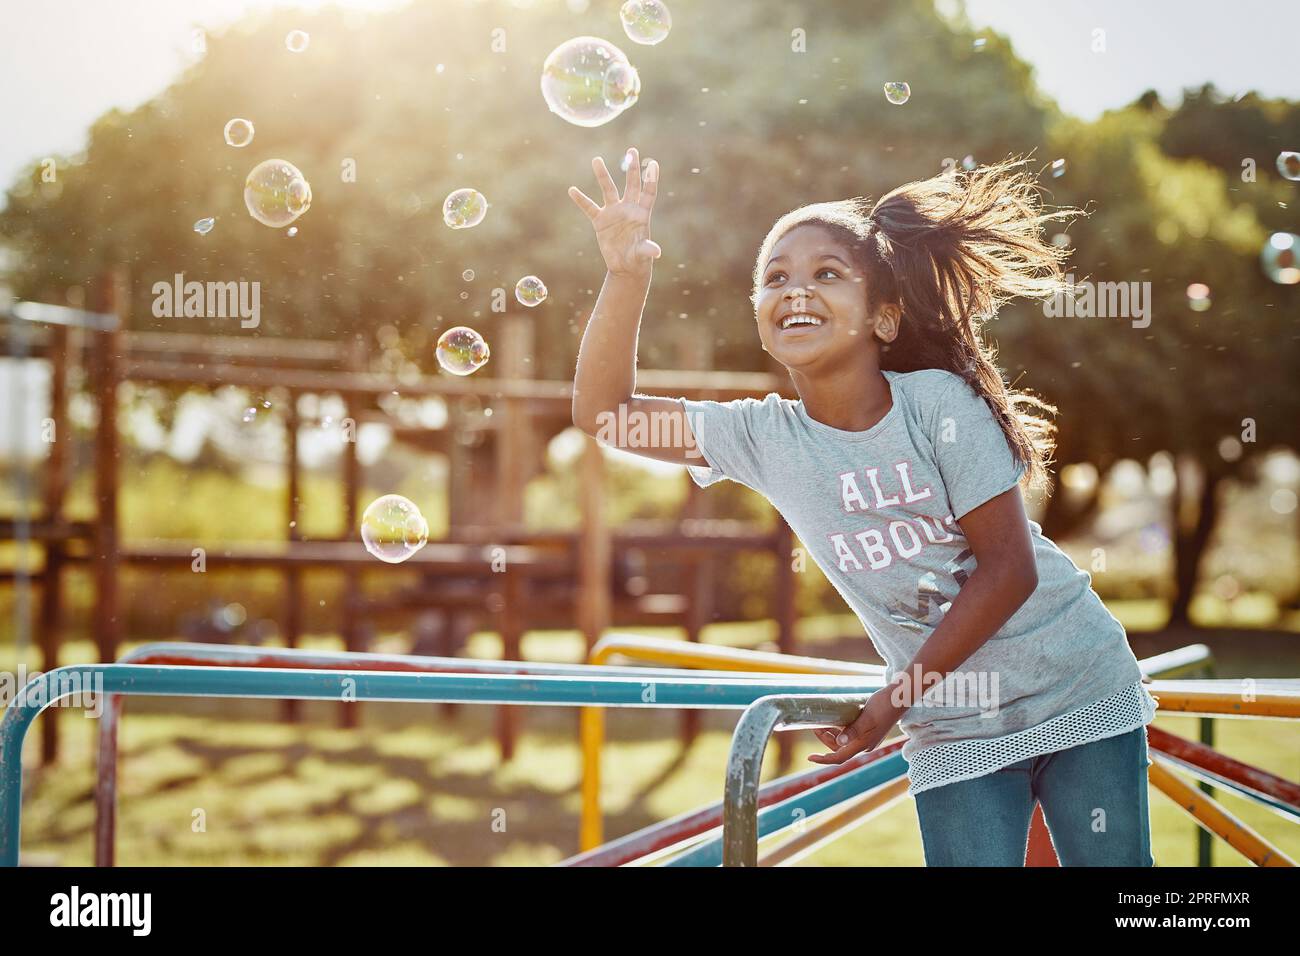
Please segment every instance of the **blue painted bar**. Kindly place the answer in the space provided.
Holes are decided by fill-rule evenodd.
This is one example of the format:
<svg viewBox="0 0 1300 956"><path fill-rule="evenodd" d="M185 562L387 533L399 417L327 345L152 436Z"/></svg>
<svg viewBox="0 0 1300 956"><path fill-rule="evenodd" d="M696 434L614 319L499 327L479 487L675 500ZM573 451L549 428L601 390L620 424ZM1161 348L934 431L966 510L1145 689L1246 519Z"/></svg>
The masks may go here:
<svg viewBox="0 0 1300 956"><path fill-rule="evenodd" d="M600 676L601 667L591 666L593 677L341 671L228 667L109 664L60 667L28 682L0 719L0 865L16 867L19 855L23 741L32 722L45 707L88 686L94 693L161 696L237 697L425 702L432 701L522 705L744 709L757 699L776 694L871 692L881 687L880 678L827 677L812 685L806 680L642 679ZM52 695L33 700L48 687Z"/></svg>
<svg viewBox="0 0 1300 956"><path fill-rule="evenodd" d="M899 752L873 762L781 802L760 810L758 817L758 833L760 838L779 831L813 815L898 778L907 772L908 764ZM723 838L720 829L718 835L669 862L664 866L701 867L721 866L723 861ZM795 810L802 811L802 815L796 815Z"/></svg>

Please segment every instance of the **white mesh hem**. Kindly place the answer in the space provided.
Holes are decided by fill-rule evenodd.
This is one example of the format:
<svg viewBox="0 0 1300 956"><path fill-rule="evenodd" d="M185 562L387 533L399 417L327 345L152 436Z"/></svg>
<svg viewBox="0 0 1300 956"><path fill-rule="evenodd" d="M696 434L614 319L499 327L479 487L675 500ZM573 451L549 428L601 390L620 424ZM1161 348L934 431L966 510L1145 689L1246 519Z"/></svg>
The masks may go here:
<svg viewBox="0 0 1300 956"><path fill-rule="evenodd" d="M1003 737L967 740L938 745L919 751L909 759L909 796L940 786L983 776L1028 758L1066 749L1124 733L1148 724L1154 719L1157 704L1140 680L1113 695L1024 730Z"/></svg>

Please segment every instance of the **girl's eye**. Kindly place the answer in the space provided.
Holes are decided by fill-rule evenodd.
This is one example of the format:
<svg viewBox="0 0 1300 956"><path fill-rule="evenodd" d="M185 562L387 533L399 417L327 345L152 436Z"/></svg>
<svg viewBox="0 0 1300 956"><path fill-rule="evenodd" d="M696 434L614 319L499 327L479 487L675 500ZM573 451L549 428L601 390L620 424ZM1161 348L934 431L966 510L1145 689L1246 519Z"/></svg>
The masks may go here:
<svg viewBox="0 0 1300 956"><path fill-rule="evenodd" d="M837 271L829 267L828 267L820 271L819 275L825 273L829 273L837 278L840 276Z"/></svg>
<svg viewBox="0 0 1300 956"><path fill-rule="evenodd" d="M775 280L778 277L784 274L777 272L770 275L767 280L769 284Z"/></svg>

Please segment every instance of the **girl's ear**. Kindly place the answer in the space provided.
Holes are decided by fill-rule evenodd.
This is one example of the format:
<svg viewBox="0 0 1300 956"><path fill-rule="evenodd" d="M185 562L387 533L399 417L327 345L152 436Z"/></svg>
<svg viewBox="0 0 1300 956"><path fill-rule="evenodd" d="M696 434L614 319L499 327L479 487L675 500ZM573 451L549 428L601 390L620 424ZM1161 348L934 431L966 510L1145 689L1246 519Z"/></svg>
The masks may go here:
<svg viewBox="0 0 1300 956"><path fill-rule="evenodd" d="M892 343L898 334L901 321L901 309L897 303L886 303L879 308L876 316L874 334L876 338L885 343Z"/></svg>

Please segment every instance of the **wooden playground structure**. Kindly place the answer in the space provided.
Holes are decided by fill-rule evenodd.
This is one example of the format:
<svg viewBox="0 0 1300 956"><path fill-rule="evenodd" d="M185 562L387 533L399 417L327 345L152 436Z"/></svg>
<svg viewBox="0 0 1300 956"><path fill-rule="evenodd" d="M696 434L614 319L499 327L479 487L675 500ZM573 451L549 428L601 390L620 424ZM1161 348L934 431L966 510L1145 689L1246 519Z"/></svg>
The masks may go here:
<svg viewBox="0 0 1300 956"><path fill-rule="evenodd" d="M700 489L691 481L684 513L672 522L610 528L605 516L606 478L601 446L586 435L580 460L581 528L565 533L531 531L524 526L523 488L543 467L547 440L570 425L570 383L531 379L532 324L526 316L501 316L493 340L493 377L436 375L398 386L404 396L490 401L492 417L475 416L449 400L444 428L416 428L394 420L377 403L396 386L393 376L371 372L362 348L329 342L125 331L124 276L113 272L96 283L88 310L21 302L3 317L22 330L9 354L45 360L50 370L49 414L57 433L67 436L70 393L81 372L98 413L92 457L95 515L81 522L65 516L70 465L67 440L52 441L42 471L40 515L0 519L0 540L38 543L45 558L38 570L0 569L0 583L40 582L35 629L44 679L103 676L110 700L99 728L95 863L113 866L117 798L117 729L126 695L258 697L283 700L288 720L302 699L337 700L341 673L357 683L356 698L338 705L343 724L354 726L362 699L492 705L502 759L512 756L521 706L576 706L583 763L580 847L562 866L670 865L790 865L906 797L906 770L897 739L841 765L798 772L758 786L762 757L773 731L845 722L884 678L880 665L798 657L795 642L795 580L791 531L778 516L773 530L711 518ZM119 455L118 388L124 382L286 390L284 539L281 543L124 542L118 514ZM420 583L381 597L364 593L362 573L377 566L358 538L362 473L355 440L341 445L343 536L305 541L299 529L298 395L338 394L354 423L384 422L400 441L448 460L449 533L406 561ZM1149 727L1151 785L1196 819L1199 865L1209 866L1211 838L1221 839L1259 866L1292 866L1295 862L1211 798L1212 787L1231 790L1300 823L1300 786L1212 750L1214 717L1300 720L1300 680L1268 681L1248 700L1233 681L1196 679L1213 676L1207 647L1197 645L1141 662L1163 709L1201 717L1199 743ZM600 764L606 706L678 710L686 744L697 730L700 708L740 710L722 801L606 842L601 819ZM121 570L132 565L174 574L190 568L194 546L205 546L209 568L270 568L282 575L281 649L174 643L146 645L122 655ZM698 644L701 629L714 618L712 596L719 558L742 550L774 554L773 609L777 624L777 653ZM502 660L367 653L364 622L372 614L420 610L471 617L502 635ZM0 718L0 866L19 862L23 737L43 705L11 705ZM323 568L343 575L342 652L302 651L304 574ZM59 645L65 630L62 572L74 564L90 568L95 597L93 632L99 663L59 668ZM640 372L640 390L722 401L783 390L777 375ZM520 638L535 627L577 627L586 638L586 664L524 662ZM622 571L639 551L671 554L681 569L681 587L670 594L645 594ZM1057 860L1039 808L1031 825L1025 865L1053 866ZM684 629L686 642L610 633L612 628L665 623ZM59 720L41 721L41 761L57 760ZM760 851L759 843L806 817L811 825ZM790 768L790 737L777 734L781 773ZM1198 778L1195 788L1170 772L1175 766ZM492 516L489 524L466 524L463 516ZM645 681L654 681L658 696L644 700Z"/></svg>
<svg viewBox="0 0 1300 956"><path fill-rule="evenodd" d="M433 609L458 627L468 620L499 631L506 660L521 660L520 642L526 628L578 628L591 649L610 626L667 625L681 627L692 642L714 617L711 599L719 560L744 550L774 554L773 605L780 651L795 652L795 576L789 559L793 538L778 515L773 530L710 518L706 498L692 481L679 519L611 529L605 517L606 477L601 446L587 435L581 457L581 529L570 532L536 532L524 527L524 488L543 468L547 442L571 424L571 382L532 379L533 319L520 314L493 316L492 363L472 378L433 373L411 384L371 371L364 343L126 331L131 307L124 271L103 274L88 292L86 310L24 302L6 316L23 335L22 357L43 359L50 369L49 415L58 436L72 434L67 414L73 381L82 376L98 413L92 456L95 514L90 520L69 520L65 514L70 465L67 440L52 441L41 471L41 513L28 521L0 517L0 542L24 539L42 547L43 563L29 577L40 586L34 633L43 672L57 668L64 622L63 571L72 564L90 567L95 599L93 634L100 663L116 661L122 640L121 571L125 565L175 573L189 570L195 547L204 547L207 568L272 568L283 576L283 599L278 627L284 646L296 648L303 633L303 573L328 568L342 574L344 596L337 627L347 651L366 651L364 621L374 613ZM104 465L120 460L118 386L128 382L214 389L225 386L288 390L284 421L286 483L283 544L158 541L124 543L119 514L120 469ZM335 538L302 540L298 396L336 394L356 427L373 421L389 425L395 440L448 460L449 536L431 542L403 565L420 573L420 585L382 598L365 595L361 573L378 566L359 539L362 474L355 441L342 442L340 509L346 534ZM780 391L789 385L774 374L641 371L639 391L722 401ZM398 388L403 397L445 399L448 417L443 428L411 427L383 411L377 401ZM680 587L672 593L640 594L623 572L645 554L669 555L680 570ZM518 708L498 709L498 741L503 759L513 754ZM41 759L53 762L58 754L58 721L42 721ZM688 743L698 728L696 711L683 711L682 738ZM466 404L491 403L491 418L466 413ZM357 720L357 707L340 707L340 720L350 727ZM0 583L12 582L19 572L0 568ZM286 718L296 719L295 700L285 701ZM488 517L488 523L466 524L465 517Z"/></svg>

